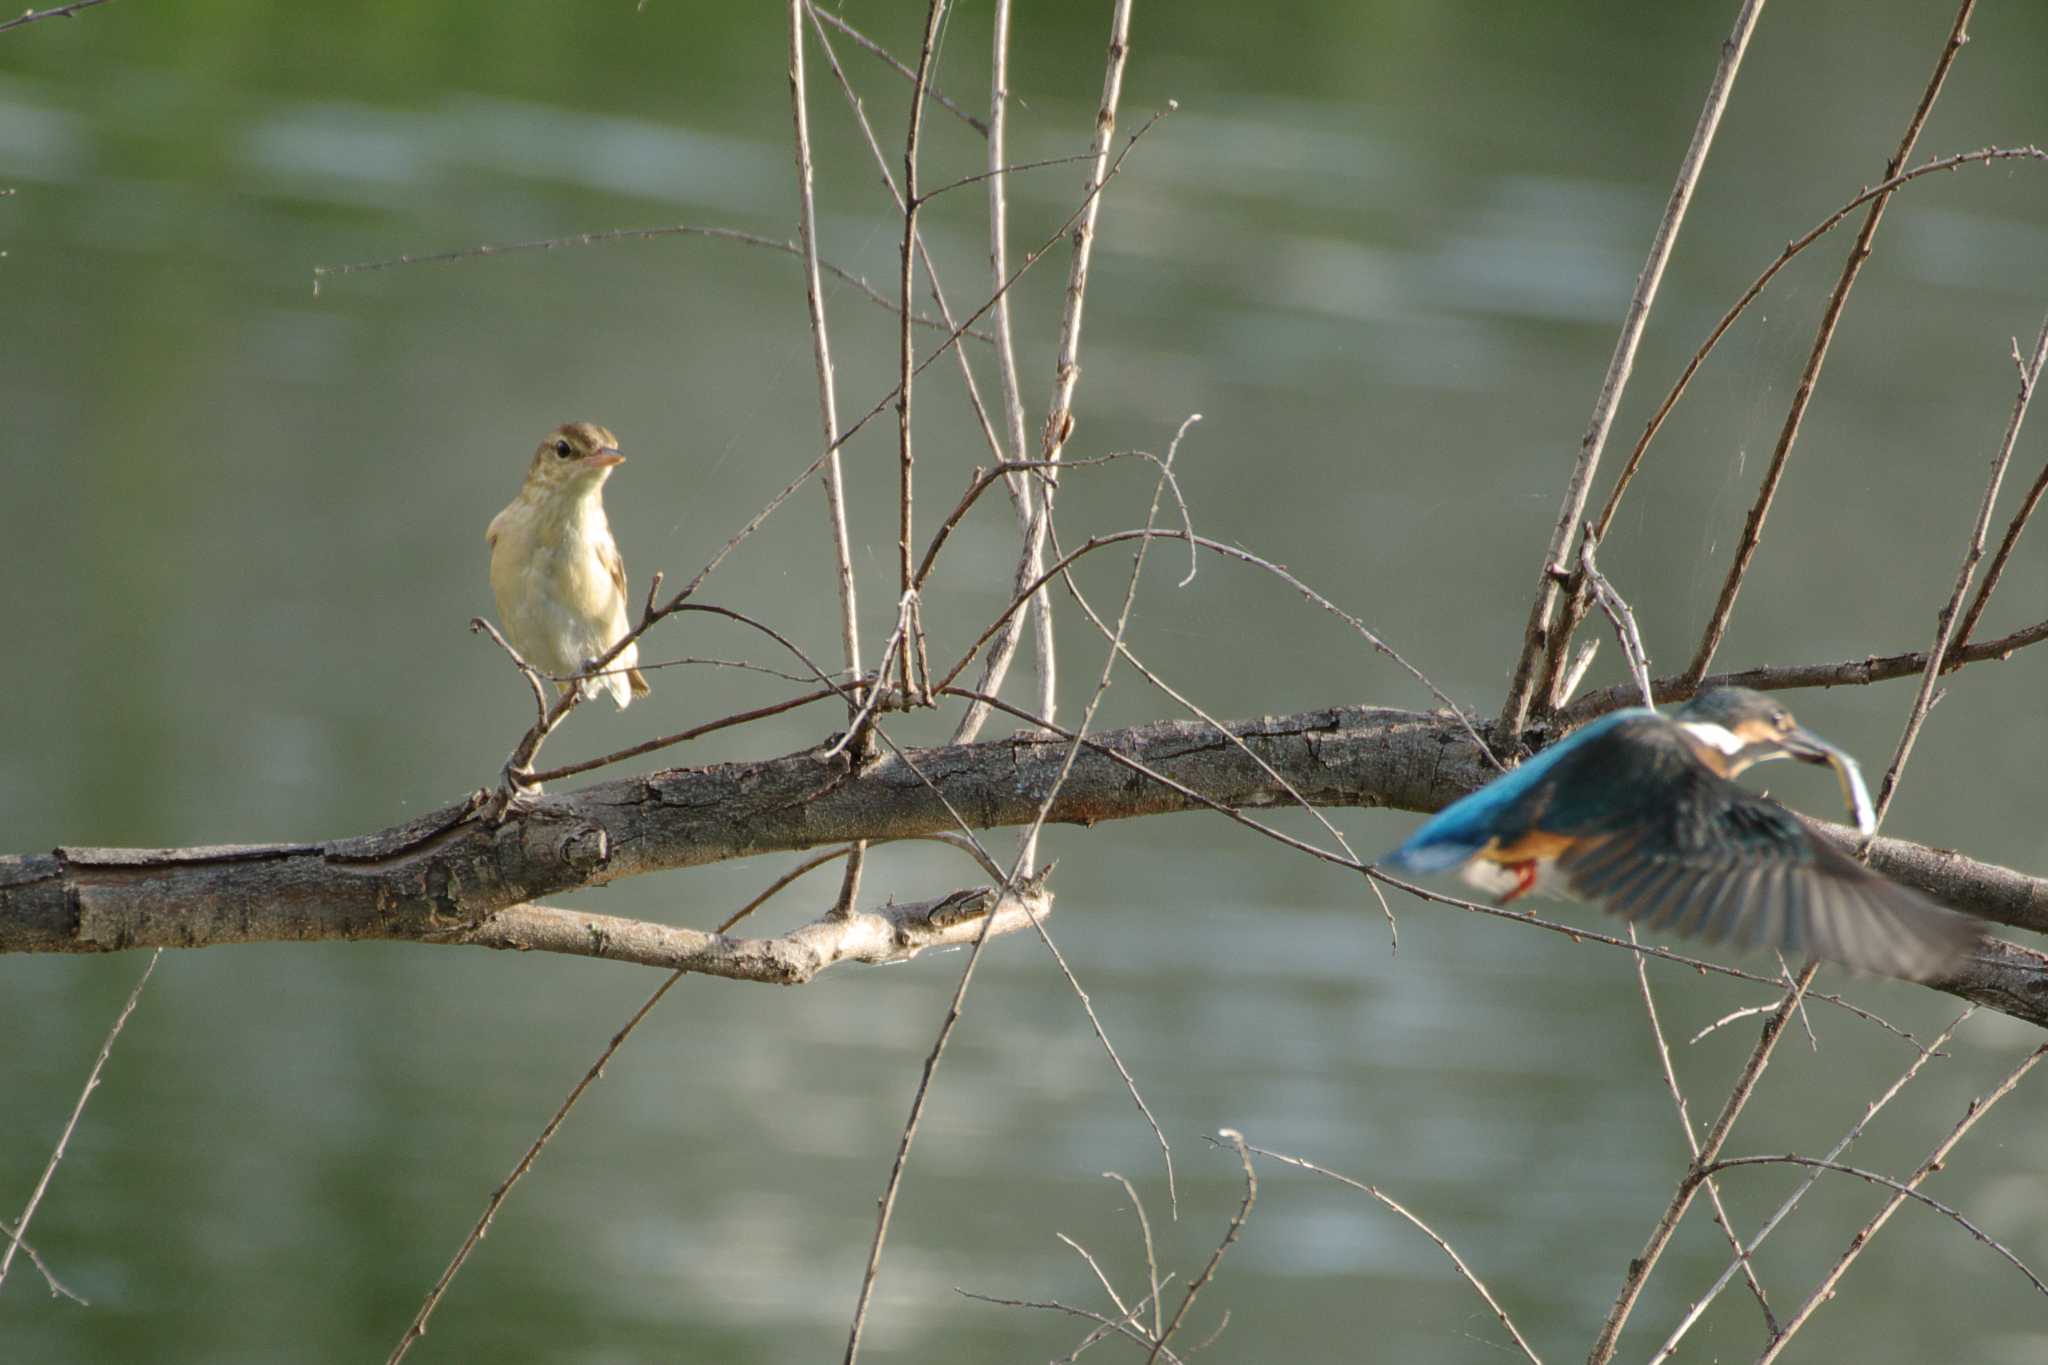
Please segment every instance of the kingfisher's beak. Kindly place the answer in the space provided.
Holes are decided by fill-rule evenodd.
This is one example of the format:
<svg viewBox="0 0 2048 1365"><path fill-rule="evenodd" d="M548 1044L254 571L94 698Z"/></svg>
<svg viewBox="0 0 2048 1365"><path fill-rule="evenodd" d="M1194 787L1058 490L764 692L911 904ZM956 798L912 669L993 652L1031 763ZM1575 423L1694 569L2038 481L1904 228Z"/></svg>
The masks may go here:
<svg viewBox="0 0 2048 1365"><path fill-rule="evenodd" d="M1776 741L1785 755L1806 763L1823 764L1833 768L1860 833L1866 836L1875 833L1876 823L1874 810L1857 762L1847 752L1825 741L1802 727L1795 727Z"/></svg>
<svg viewBox="0 0 2048 1365"><path fill-rule="evenodd" d="M1848 757L1843 751L1802 727L1796 727L1775 739L1775 743L1790 757L1802 762L1821 764L1834 764Z"/></svg>

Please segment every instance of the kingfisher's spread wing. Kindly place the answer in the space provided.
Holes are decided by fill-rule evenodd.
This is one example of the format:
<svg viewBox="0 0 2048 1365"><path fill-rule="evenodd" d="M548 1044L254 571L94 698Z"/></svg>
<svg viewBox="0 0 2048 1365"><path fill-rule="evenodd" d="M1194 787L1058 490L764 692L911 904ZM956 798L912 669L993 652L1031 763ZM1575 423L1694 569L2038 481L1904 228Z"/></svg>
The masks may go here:
<svg viewBox="0 0 2048 1365"><path fill-rule="evenodd" d="M1664 767L1663 780L1673 784L1660 799L1629 808L1571 810L1554 805L1543 822L1548 830L1573 836L1573 845L1558 860L1557 868L1574 893L1649 929L1750 948L1775 948L1794 960L1813 955L1868 972L1924 980L1951 968L1980 938L1975 922L1867 868L1814 834L1786 809L1737 785L1695 761L1688 767Z"/></svg>

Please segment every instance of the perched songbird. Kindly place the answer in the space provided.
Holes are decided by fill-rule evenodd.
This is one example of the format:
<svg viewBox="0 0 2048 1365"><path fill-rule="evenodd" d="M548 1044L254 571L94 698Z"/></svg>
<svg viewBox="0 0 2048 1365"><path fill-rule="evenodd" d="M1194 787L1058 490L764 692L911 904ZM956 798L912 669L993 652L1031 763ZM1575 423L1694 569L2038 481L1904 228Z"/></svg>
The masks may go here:
<svg viewBox="0 0 2048 1365"><path fill-rule="evenodd" d="M603 484L623 459L612 432L581 421L557 427L536 449L517 497L493 519L485 535L491 550L490 578L507 638L531 666L556 677L563 692L571 685L559 679L582 673L629 631L626 580L621 557L607 522L602 500ZM578 683L586 700L606 690L620 709L650 687L637 667L637 644L629 644L602 673Z"/></svg>
<svg viewBox="0 0 2048 1365"><path fill-rule="evenodd" d="M1431 819L1378 865L1387 870L1426 874L1458 869L1467 881L1509 902L1531 889L1571 894L1655 930L1836 961L1861 970L1911 979L1934 978L1950 968L1979 940L1976 923L1871 870L1812 833L1784 807L1729 780L1754 763L1785 757L1834 766L1867 834L1874 824L1860 775L1851 757L1797 725L1782 705L1758 691L1730 688L1706 692L1668 718L1651 709L1630 709L1604 716Z"/></svg>

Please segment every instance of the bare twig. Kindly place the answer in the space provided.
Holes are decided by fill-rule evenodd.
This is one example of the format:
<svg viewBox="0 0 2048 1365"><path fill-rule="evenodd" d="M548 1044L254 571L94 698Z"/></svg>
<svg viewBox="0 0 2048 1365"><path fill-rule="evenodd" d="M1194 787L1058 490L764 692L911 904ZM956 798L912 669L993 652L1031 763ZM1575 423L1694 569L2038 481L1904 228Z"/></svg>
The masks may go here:
<svg viewBox="0 0 2048 1365"><path fill-rule="evenodd" d="M1009 459L1022 462L1027 456L1026 418L1007 300L999 300L992 321ZM996 0L993 18L988 163L991 169L1002 164L1006 154L1009 43L1012 13L1012 0ZM1040 482L1019 474L1007 482L1023 548L1014 577L1017 588L1036 578L1043 568L1043 542L1036 532ZM1056 707L1056 656L1049 596L1042 586L1033 598L1029 611L1035 626L1036 673L1035 704L1042 713L1051 714ZM992 283L1000 284L1008 272L1008 226L1007 177L994 176L989 181L989 245ZM999 693L1024 622L1018 617L993 646L980 690ZM988 712L972 707L955 730L954 742L971 741Z"/></svg>
<svg viewBox="0 0 2048 1365"><path fill-rule="evenodd" d="M762 891L719 924L715 932L722 935L728 933L738 924L783 890L812 871L840 858L849 856L857 845L850 844L803 859L771 883Z"/></svg>
<svg viewBox="0 0 2048 1365"><path fill-rule="evenodd" d="M1174 1314L1165 1327L1155 1338L1146 1365L1157 1360L1179 1328L1200 1292L1213 1277L1223 1258L1239 1236L1255 1204L1257 1195L1257 1178L1247 1145L1241 1133L1225 1127L1216 1134L1220 1142L1230 1146L1240 1158L1245 1178L1245 1192L1242 1202L1204 1268L1188 1286Z"/></svg>
<svg viewBox="0 0 2048 1365"><path fill-rule="evenodd" d="M2019 368L2018 391L2001 445L1993 458L1990 474L1950 597L1938 614L1935 636L1928 652L1928 662L1893 758L1881 784L1874 807L1877 822L1882 823L1895 792L1897 783L1935 699L1935 689L1946 653L1955 635L1956 618L1982 555L1997 497L2032 396L2048 356L2048 322L2044 322L2029 360L2021 357L2015 340L2012 356Z"/></svg>
<svg viewBox="0 0 2048 1365"><path fill-rule="evenodd" d="M452 264L480 258L682 236L703 238L762 248L805 260L807 252L800 243L729 228L700 225L667 225L651 227L611 229L509 243L489 244L430 254L406 254L363 262L313 267L315 297L325 277L374 272L416 265ZM860 276L822 259L817 268L849 285L877 306L895 315L898 305ZM941 320L920 314L914 319L918 326L933 330L950 330ZM993 339L985 333L970 331L963 334L983 343Z"/></svg>
<svg viewBox="0 0 2048 1365"><path fill-rule="evenodd" d="M1005 177L1023 172L1091 161L1093 157L1087 152L1009 164L992 164L987 170L957 177L922 195L924 202L929 203L951 191L997 178Z"/></svg>
<svg viewBox="0 0 2048 1365"><path fill-rule="evenodd" d="M0 24L0 33L51 18L68 18L80 11L106 2L106 0L72 0L74 2L56 6L40 11L30 10L15 18Z"/></svg>
<svg viewBox="0 0 2048 1365"><path fill-rule="evenodd" d="M799 193L799 235L804 263L809 326L817 375L821 426L826 453L822 479L827 505L828 524L837 572L843 654L849 678L858 678L861 672L856 586L850 554L839 453L839 424L829 332L819 274L813 173L803 58L803 21L806 0L789 0L789 79L793 116L795 159ZM858 691L849 701L849 715L858 707Z"/></svg>
<svg viewBox="0 0 2048 1365"><path fill-rule="evenodd" d="M899 591L907 599L912 595L914 490L913 391L916 355L911 317L918 240L917 219L919 208L918 150L924 99L947 0L930 0L907 120L902 201L903 234L900 249L900 296L899 375L896 397L899 432ZM907 698L913 695L909 646L899 654L900 688ZM859 1324L855 1321L855 1341L849 1348L849 1362L856 1352Z"/></svg>
<svg viewBox="0 0 2048 1365"><path fill-rule="evenodd" d="M429 1293L421 1307L387 1359L387 1365L396 1365L426 1333L428 1320L455 1277L483 1237L514 1186L523 1178L586 1090L599 1077L614 1054L660 1000L686 973L678 969L665 979L614 1036L577 1083L503 1182L492 1192L481 1215Z"/></svg>
<svg viewBox="0 0 2048 1365"><path fill-rule="evenodd" d="M24 1245L23 1239L77 1128L89 1099L101 1082L101 1075L117 1040L135 1008L161 956L162 948L157 948L151 955L105 1038L70 1114L20 1216L12 1228L4 1230L5 1250L0 1256L0 1283L3 1283L16 1254Z"/></svg>
<svg viewBox="0 0 2048 1365"><path fill-rule="evenodd" d="M1630 303L1552 532L1523 639L1496 730L1504 742L1515 746L1528 718L1536 680L1536 667L1546 651L1559 585L1551 570L1567 565L1570 542L1584 513L1593 477L1632 368L1644 328L1755 25L1763 7L1763 0L1743 0L1729 38L1722 44L1720 60Z"/></svg>
<svg viewBox="0 0 2048 1365"><path fill-rule="evenodd" d="M986 923L983 932L975 941L954 996L926 1064L879 1207L876 1230L855 1311L844 1363L854 1365L869 1303L871 1299L890 1218L923 1107L946 1044L963 1011L965 996L988 936ZM1117 658L1113 647L1105 662L1103 674L1083 718L1082 726L1068 748L1059 773L1051 783L1031 828L1032 836L1021 841L1019 857L1006 885L1015 886L1026 876L1025 867L1035 843L1035 834L1045 820L1078 755L1086 731L1107 688ZM1120 640L1133 604L1149 540L1142 538L1134 561L1117 634ZM1156 517L1165 479L1163 473L1155 490L1146 530ZM1170 467L1181 436L1198 417L1185 420L1164 462ZM908 589L910 569L907 557L904 562L905 583ZM934 25L941 0L934 0Z"/></svg>
<svg viewBox="0 0 2048 1365"><path fill-rule="evenodd" d="M1655 704L1648 667L1649 661L1634 614L1620 594L1597 568L1594 557L1598 539L1589 523L1581 541L1579 572L1583 575L1591 593L1612 622L1643 706L1654 708Z"/></svg>
<svg viewBox="0 0 2048 1365"><path fill-rule="evenodd" d="M469 623L472 633L480 631L488 633L507 655L531 686L536 706L537 724L546 724L548 702L540 673L520 655L491 622L481 617L473 617Z"/></svg>
<svg viewBox="0 0 2048 1365"><path fill-rule="evenodd" d="M1171 1215L1178 1218L1177 1188L1171 1148L1162 1128L1144 1098L1133 1076L1117 1051L1094 1008L1092 1000L1050 935L1044 921L1034 921L1040 937L1049 951L1070 988L1082 1005L1097 1039L1107 1054L1131 1098L1148 1125L1161 1151L1165 1170Z"/></svg>
<svg viewBox="0 0 2048 1365"><path fill-rule="evenodd" d="M838 58L813 2L805 3L832 71L899 215L906 212L907 202L897 183L860 99ZM996 460L1004 455L986 410L971 363L964 348L954 347L953 352L961 371L970 407ZM956 324L922 230L913 233L917 254L939 317L949 330ZM922 195L922 202L928 202L934 195Z"/></svg>
<svg viewBox="0 0 2048 1365"><path fill-rule="evenodd" d="M1082 1244L1063 1233L1056 1233L1057 1239L1081 1256L1119 1312L1126 1321L1133 1316L1132 1311L1124 1302L1094 1256Z"/></svg>
<svg viewBox="0 0 2048 1365"><path fill-rule="evenodd" d="M1867 258L1893 190L1874 195L1855 242L1830 295L1765 476L1749 512L1735 554L1702 638L1685 675L1695 683L1706 673L1723 638L1740 588L1760 543L1763 525L1786 467L1831 342L1850 293ZM1905 166L1957 53L1967 41L1966 27L1977 0L1962 0L1952 27L1919 102L1883 175L1891 179Z"/></svg>
<svg viewBox="0 0 2048 1365"><path fill-rule="evenodd" d="M1346 622L1369 645L1404 669L1449 711L1483 756L1498 772L1506 769L1465 711L1408 660L1381 639L1362 620L1339 607L1284 568L1239 547L1182 531L1145 528L1096 535L1059 559L1031 582L1021 585L1016 596L999 617L969 647L958 663L941 675L937 688L941 690L953 683L997 632L1031 599L1032 594L1083 557L1099 549L1129 540L1151 538L1188 539L1193 545L1262 570L1280 579L1310 602Z"/></svg>
<svg viewBox="0 0 2048 1365"><path fill-rule="evenodd" d="M875 1286L892 1213L933 1080L950 1037L964 1011L964 1001L982 950L989 938L994 919L992 915L983 921L980 934L975 938L947 1012L922 1069L919 1080L882 1196L877 1200L877 1222L861 1284L844 1359L846 1365L852 1365L857 1358L861 1335Z"/></svg>
<svg viewBox="0 0 2048 1365"><path fill-rule="evenodd" d="M1911 1192L1944 1164L1950 1152L1988 1111L2015 1088L2021 1079L2048 1053L2048 1044L2032 1050L1987 1096L1971 1101L1962 1118L1876 1214L1856 1233L1834 1265L1757 1359L1757 1365L1770 1365L1821 1304L1833 1297L1837 1285L1864 1249Z"/></svg>
<svg viewBox="0 0 2048 1365"><path fill-rule="evenodd" d="M1110 158L1129 46L1132 0L1116 0L1092 145L1087 211L1073 227L1073 248L1058 343L1053 390L1041 434L1039 456L1046 461L1059 461L1073 426L1071 406L1080 371L1080 347L1087 285L1099 218L1101 191L1114 171ZM1024 544L1015 578L1020 587L1041 561L1057 478L1052 475L1039 486L1035 506L1020 497L1017 504ZM1048 602L1041 590L1037 595L1038 711L1056 716L1055 659ZM999 695L1024 622L1005 616L996 644L987 657L978 691ZM1006 71L1008 12L997 21L994 111L1003 103ZM1005 359L1006 406L1014 442L1021 438L1022 405L1015 393L1014 355ZM955 743L972 739L986 721L986 708L970 708L955 730ZM992 256L998 275L1002 269L1002 203L991 199ZM1027 864L1035 854L1036 833L1026 833L1020 846ZM1008 335L1006 317L997 336ZM991 138L991 154L998 153L997 139Z"/></svg>
<svg viewBox="0 0 2048 1365"><path fill-rule="evenodd" d="M1620 501L1640 467L1650 445L1698 371L1734 323L1783 268L1865 204L1919 178L1965 166L2019 158L2048 161L2048 153L2032 145L2012 148L1989 147L1953 156L1937 158L1866 188L1805 234L1789 243L1718 321L1649 420L1621 470L1593 526L1603 538L1610 527ZM1563 705L1576 686L1562 679L1564 652L1589 607L1589 597L1583 580L1577 580L1552 638L1546 663L1545 694L1553 708ZM1986 582L1993 584L2030 503L2015 522ZM1965 643L1986 594L1982 593L1955 639ZM2048 486L2048 466L2032 496L2037 499Z"/></svg>
<svg viewBox="0 0 2048 1365"><path fill-rule="evenodd" d="M1686 700L1709 687L1736 686L1764 691L1866 685L1919 674L1927 667L1928 655L1920 651L1886 656L1871 655L1859 660L1770 666L1713 675L1694 681L1681 674L1652 679L1652 692L1658 704ZM1942 670L1946 674L1972 663L2006 659L2019 650L2048 640L2048 619L1994 640L1963 646L1952 646L1944 655ZM1556 716L1560 728L1572 728L1635 701L1633 682L1581 696Z"/></svg>
<svg viewBox="0 0 2048 1365"><path fill-rule="evenodd" d="M1263 771L1306 813L1319 823L1345 855L1361 867L1365 866L1342 832L1288 780L1217 719L1170 684L1135 655L1127 645L1119 642L1116 647L1142 677L1197 719L1214 727ZM1090 622L1106 640L1114 638L1109 628L1082 593L1069 571L1062 574L1064 586ZM1394 949L1398 950L1398 924L1378 882L1368 877L1367 882L1388 923ZM1059 552L1056 537L1053 550ZM1198 548L1190 541L1191 552Z"/></svg>
<svg viewBox="0 0 2048 1365"><path fill-rule="evenodd" d="M1997 586L2021 534L2048 490L2048 462L2044 462L2042 469L2016 509L1982 582L1955 635L1955 642L1947 655L1951 659L1969 643L1990 596Z"/></svg>
<svg viewBox="0 0 2048 1365"><path fill-rule="evenodd" d="M1634 963L1639 991L1645 1007L1647 1021L1667 1090L1672 1098L1691 1162L1697 1164L1700 1154L1699 1144L1690 1119L1689 1107L1676 1075L1648 976L1646 958L1636 954ZM1749 1261L1749 1252L1742 1244L1729 1217L1716 1182L1706 1177L1705 1185L1716 1223L1724 1232L1747 1283L1761 1310L1767 1332L1776 1333L1778 1324L1763 1287ZM1632 924L1628 933L1632 943L1637 937Z"/></svg>
<svg viewBox="0 0 2048 1365"><path fill-rule="evenodd" d="M1594 525L1603 536L1611 526L1618 504L1640 466L1645 453L1700 368L1738 318L1786 265L1847 219L1855 209L1920 178L1974 164L1987 165L1996 161L2021 158L2048 162L2048 152L2030 145L2010 148L1990 147L1932 160L1867 187L1802 236L1791 241L1724 314L1695 353L1644 429L1608 496Z"/></svg>
<svg viewBox="0 0 2048 1365"><path fill-rule="evenodd" d="M1507 1312L1450 1244L1416 1214L1377 1188L1302 1158L1252 1146L1248 1149L1255 1154L1279 1161L1327 1178L1366 1194L1397 1214L1429 1238L1450 1260L1460 1275L1481 1298L1532 1365L1541 1365L1540 1359L1530 1344L1514 1324Z"/></svg>
<svg viewBox="0 0 2048 1365"><path fill-rule="evenodd" d="M1131 1182L1119 1173L1106 1171L1103 1178L1116 1180L1123 1188L1131 1202L1140 1229L1146 1260L1150 1290L1149 1297L1154 1307L1153 1334L1156 1338L1162 1330L1162 1306L1159 1293L1163 1282L1158 1269L1154 1239L1143 1204Z"/></svg>
<svg viewBox="0 0 2048 1365"><path fill-rule="evenodd" d="M671 734L650 739L594 759L576 762L533 774L531 780L537 782L551 781L597 769L664 748L691 741L716 731L750 723L820 701L846 696L846 689L834 686L724 717Z"/></svg>
<svg viewBox="0 0 2048 1365"><path fill-rule="evenodd" d="M1717 1159L1733 1125L1752 1094L1793 1012L1819 966L1809 962L1763 1026L1760 1037L1706 1138L1699 1144L1698 1153L1639 1256L1629 1262L1621 1289L1588 1356L1588 1365L1603 1365L1613 1357L1621 1332L1641 1292L1662 1253L1668 1245L1700 1184L1694 1174L1704 1165Z"/></svg>
<svg viewBox="0 0 2048 1365"><path fill-rule="evenodd" d="M2048 1286L2011 1249L1985 1232L1960 1211L1919 1191L1900 1180L1861 1168L1829 1160L1784 1153L1724 1159L1713 1164L1704 1174L1709 1175L1740 1167L1770 1165L1795 1165L1819 1171L1845 1174L1894 1191L1901 1196L1912 1199L1950 1219L1976 1239L1996 1252L2022 1274L2040 1294L2048 1297Z"/></svg>
<svg viewBox="0 0 2048 1365"><path fill-rule="evenodd" d="M916 366L914 374L920 374L947 352L1023 278L1043 256L1087 212L1094 199L1120 171L1125 160L1153 127L1177 106L1170 105L1156 113L1131 134L1104 176L1052 235L1004 280L995 293L971 314ZM696 575L664 605L649 614L592 666L600 669L653 625L690 598L713 573L793 495L823 468L830 450L822 453L794 477L721 547ZM859 418L841 430L835 449L842 447L896 401L897 393L893 387Z"/></svg>
<svg viewBox="0 0 2048 1365"><path fill-rule="evenodd" d="M1914 1079L1925 1065L1953 1035L1959 1026L1975 1012L1976 1006L1971 1006L1955 1019L1908 1066L1886 1091L1866 1107L1863 1114L1827 1153L1827 1160L1835 1159L1854 1142L1878 1113ZM1690 1307L1670 1336L1650 1360L1650 1365L1659 1365L1675 1351L1680 1340L1746 1262L1738 1257L1731 1262L1705 1294ZM1783 1221L1818 1180L1820 1172L1814 1171L1792 1192L1760 1227L1748 1245L1752 1254Z"/></svg>
<svg viewBox="0 0 2048 1365"><path fill-rule="evenodd" d="M52 1296L67 1298L82 1306L90 1306L90 1301L71 1289L58 1279L34 1245L19 1238L19 1229L0 1218L0 1236L19 1245L20 1249L27 1254L32 1265L41 1273Z"/></svg>
<svg viewBox="0 0 2048 1365"><path fill-rule="evenodd" d="M1098 1324L1098 1329L1065 1359L1071 1361L1103 1335L1113 1332L1129 1339L1144 1347L1152 1346L1155 1339L1131 1322L1144 1309L1144 1302L1135 1303L1118 1319L1088 1309L1076 1307L1054 1300L1024 1300L979 1293L956 1287L955 1292L968 1299L1003 1306L1054 1311L1082 1318ZM1163 1350L1164 1359L1177 1365L1182 1359L1170 1350Z"/></svg>
<svg viewBox="0 0 2048 1365"><path fill-rule="evenodd" d="M920 87L916 73L879 44L856 29L832 9L813 11L816 17L843 32L858 45L875 56L924 91L924 97L937 103L985 137L990 135L990 127L958 105L935 87L926 82Z"/></svg>

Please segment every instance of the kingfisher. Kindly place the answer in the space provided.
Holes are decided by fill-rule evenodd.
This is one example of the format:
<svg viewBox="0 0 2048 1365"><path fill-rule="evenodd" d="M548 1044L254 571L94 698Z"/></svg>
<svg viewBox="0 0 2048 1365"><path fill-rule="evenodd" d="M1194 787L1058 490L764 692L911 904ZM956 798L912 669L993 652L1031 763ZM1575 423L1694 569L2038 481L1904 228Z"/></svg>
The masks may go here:
<svg viewBox="0 0 2048 1365"><path fill-rule="evenodd" d="M1703 693L1669 717L1649 708L1628 708L1602 717L1434 816L1377 865L1383 869L1420 874L1456 871L1505 905L1526 893L1565 894L1592 902L1643 927L1745 948L1774 948L1797 960L1810 954L1866 972L1916 980L1936 978L1951 970L1980 941L1978 923L1866 867L1814 833L1787 809L1731 780L1756 763L1785 758L1834 767L1865 834L1876 825L1859 771L1850 756L1797 724L1786 708L1762 692L1721 687Z"/></svg>

